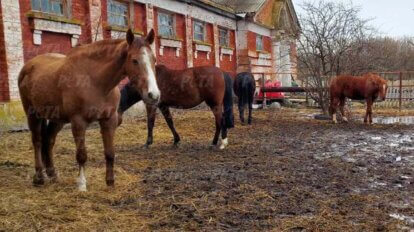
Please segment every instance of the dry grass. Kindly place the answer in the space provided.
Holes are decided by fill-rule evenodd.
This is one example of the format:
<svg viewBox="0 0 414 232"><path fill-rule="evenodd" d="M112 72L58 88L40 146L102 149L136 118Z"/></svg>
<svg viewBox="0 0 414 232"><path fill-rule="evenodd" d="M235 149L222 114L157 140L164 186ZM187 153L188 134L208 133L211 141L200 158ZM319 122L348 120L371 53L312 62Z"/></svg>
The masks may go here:
<svg viewBox="0 0 414 232"><path fill-rule="evenodd" d="M349 231L396 230L405 224L388 217L389 209L387 202L413 193L413 188L397 193L391 189L378 192L370 191L361 194L349 192L352 188L366 185L364 177L352 172L353 166L338 159L319 161L309 156L311 150L302 148L296 143L307 140L313 131L318 130L323 133L339 129L325 121L319 122L304 117L314 111L286 109L280 112L262 111L255 112L254 127L238 126L230 132L230 147L224 152L207 149L213 134L213 120L210 112L201 110L174 113L176 126L182 138L182 145L178 148L171 147L172 137L162 118L158 117L154 134L155 145L149 150L142 148L146 138L146 120L129 121L120 127L116 136L117 157L115 165L116 188L106 188L104 178L105 166L99 129L93 128L87 131L88 160L86 173L88 182L88 193L77 192L75 181L77 173L74 145L70 130L65 129L59 134L55 151L55 163L59 176L59 183L47 183L42 187L32 187L31 180L33 173L33 154L29 133L2 134L0 145L0 231L85 231L220 230L234 229L249 230L298 231ZM342 124L339 130L347 130ZM414 212L408 209L407 214Z"/></svg>

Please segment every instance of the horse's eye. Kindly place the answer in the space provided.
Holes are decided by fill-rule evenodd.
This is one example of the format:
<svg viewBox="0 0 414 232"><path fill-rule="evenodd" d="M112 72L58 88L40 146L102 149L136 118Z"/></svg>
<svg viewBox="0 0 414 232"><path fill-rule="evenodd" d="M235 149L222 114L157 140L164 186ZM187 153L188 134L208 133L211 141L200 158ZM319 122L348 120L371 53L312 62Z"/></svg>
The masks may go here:
<svg viewBox="0 0 414 232"><path fill-rule="evenodd" d="M134 59L132 60L133 64L137 65L138 64L138 60L136 59Z"/></svg>

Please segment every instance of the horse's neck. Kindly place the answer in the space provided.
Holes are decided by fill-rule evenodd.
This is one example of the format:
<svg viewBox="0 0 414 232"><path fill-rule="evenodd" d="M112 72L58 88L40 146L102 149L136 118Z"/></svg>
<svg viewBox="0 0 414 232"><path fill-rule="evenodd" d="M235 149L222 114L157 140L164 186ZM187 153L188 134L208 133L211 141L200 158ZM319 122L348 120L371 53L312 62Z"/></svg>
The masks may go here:
<svg viewBox="0 0 414 232"><path fill-rule="evenodd" d="M124 64L126 59L127 53L127 46L126 42L120 41L111 41L105 44L101 41L95 44L91 44L89 48L85 48L85 51L79 51L73 55L77 57L75 59L80 66L94 64L92 65L96 67L86 67L88 74L92 80L94 82L101 88L104 93L108 93L117 86L120 82L125 76Z"/></svg>

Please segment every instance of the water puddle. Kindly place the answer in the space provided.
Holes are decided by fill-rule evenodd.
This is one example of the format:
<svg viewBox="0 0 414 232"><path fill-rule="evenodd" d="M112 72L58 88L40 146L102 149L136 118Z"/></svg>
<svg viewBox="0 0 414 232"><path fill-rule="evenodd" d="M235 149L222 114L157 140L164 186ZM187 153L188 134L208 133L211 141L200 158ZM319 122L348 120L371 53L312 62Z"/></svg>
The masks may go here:
<svg viewBox="0 0 414 232"><path fill-rule="evenodd" d="M403 116L401 117L377 117L373 118L373 123L380 124L400 124L409 125L414 124L414 116Z"/></svg>

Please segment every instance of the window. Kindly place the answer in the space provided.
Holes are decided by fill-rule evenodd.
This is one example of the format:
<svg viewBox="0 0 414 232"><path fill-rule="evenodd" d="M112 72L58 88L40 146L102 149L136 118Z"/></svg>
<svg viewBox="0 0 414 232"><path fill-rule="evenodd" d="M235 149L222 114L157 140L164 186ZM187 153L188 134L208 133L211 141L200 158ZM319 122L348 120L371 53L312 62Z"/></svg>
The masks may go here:
<svg viewBox="0 0 414 232"><path fill-rule="evenodd" d="M195 21L193 23L193 34L194 40L200 41L204 41L205 39L205 24L203 22Z"/></svg>
<svg viewBox="0 0 414 232"><path fill-rule="evenodd" d="M159 12L158 15L158 34L163 37L171 38L175 37L174 23L174 19L172 14L161 12Z"/></svg>
<svg viewBox="0 0 414 232"><path fill-rule="evenodd" d="M228 47L229 45L229 35L228 30L220 28L219 29L219 42L220 46Z"/></svg>
<svg viewBox="0 0 414 232"><path fill-rule="evenodd" d="M110 25L122 27L127 27L128 25L128 5L125 3L113 0L108 0L108 22Z"/></svg>
<svg viewBox="0 0 414 232"><path fill-rule="evenodd" d="M65 0L32 0L31 3L33 12L34 11L38 11L40 12L52 14L62 16L64 15L64 10L66 2Z"/></svg>
<svg viewBox="0 0 414 232"><path fill-rule="evenodd" d="M257 35L256 38L256 50L260 50L259 51L263 50L263 36L259 35Z"/></svg>

